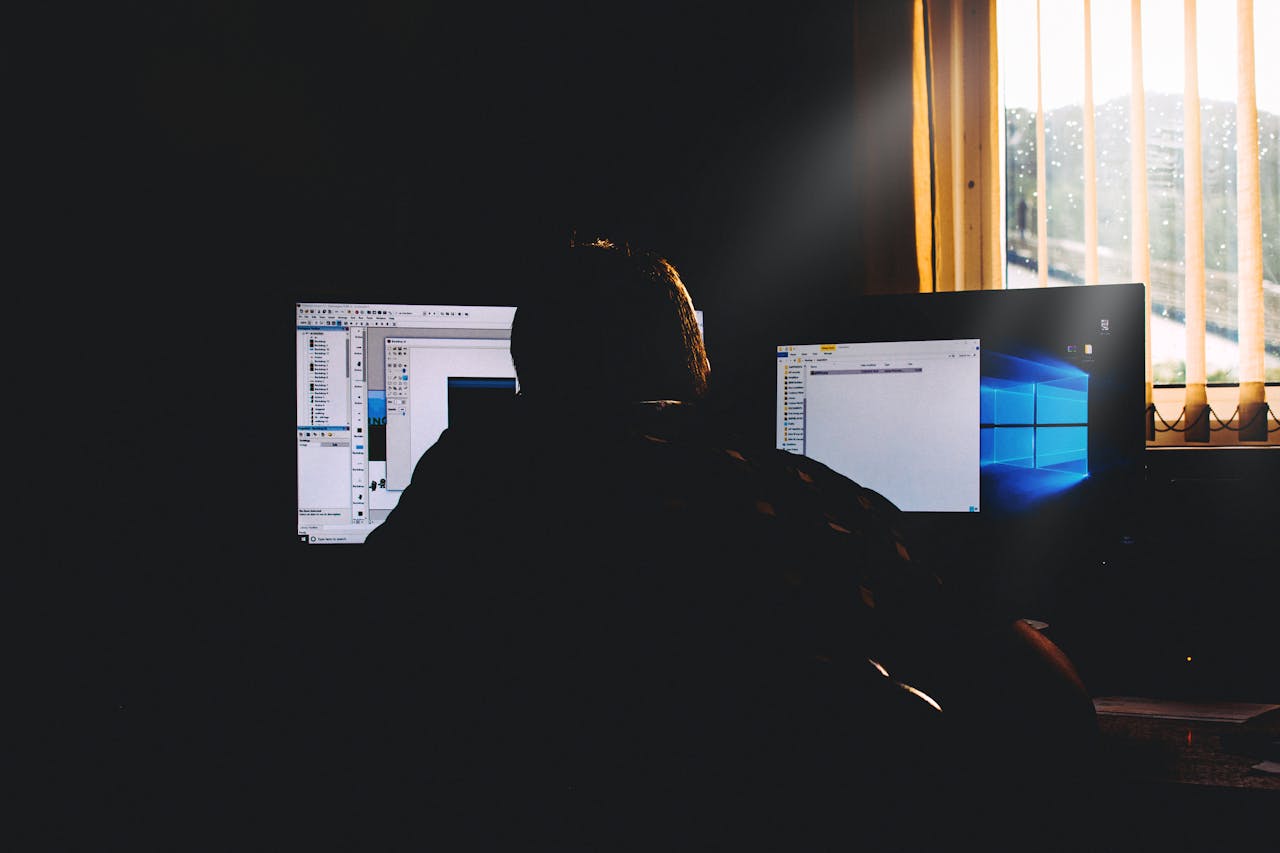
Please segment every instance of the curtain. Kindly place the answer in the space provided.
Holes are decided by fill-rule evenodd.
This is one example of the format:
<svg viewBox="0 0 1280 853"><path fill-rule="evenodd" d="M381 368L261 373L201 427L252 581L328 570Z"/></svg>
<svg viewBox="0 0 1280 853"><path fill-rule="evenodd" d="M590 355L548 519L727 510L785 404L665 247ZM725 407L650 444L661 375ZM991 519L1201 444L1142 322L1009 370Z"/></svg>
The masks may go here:
<svg viewBox="0 0 1280 853"><path fill-rule="evenodd" d="M1267 319L1265 300L1253 0L1236 0L1236 52L1234 216L1237 246L1235 290L1239 354L1238 379L1228 390L1211 386L1206 371L1206 330L1211 323L1206 302L1205 218L1228 215L1214 203L1207 211L1202 175L1206 157L1202 142L1197 0L1182 0L1182 43L1143 44L1143 0L1129 0L1130 56L1099 55L1093 42L1095 6L1088 0L1058 0L1057 13L1074 4L1083 35L1078 58L1082 192L1076 278L1084 286L1108 280L1100 268L1098 180L1099 136L1095 128L1094 63L1129 62L1128 128L1130 177L1127 215L1128 267L1116 281L1142 281L1147 287L1146 387L1149 443L1280 443L1280 425L1267 399L1266 366ZM913 158L915 175L917 261L922 292L1006 287L1006 218L1002 151L1005 119L1001 100L997 0L919 0L915 15ZM1181 150L1181 180L1180 260L1181 304L1173 307L1185 320L1185 382L1156 386L1152 361L1152 309L1151 206L1144 51L1179 51L1183 60ZM1043 76L1047 42L1061 37L1041 22L1042 0L1022 0L1034 8L1033 62L1019 67L1019 73L1034 75L1034 222L1035 240L1023 244L1034 255L1035 287L1068 283L1049 279L1061 246L1050 246L1048 169ZM1171 398L1181 405L1177 411L1167 411Z"/></svg>

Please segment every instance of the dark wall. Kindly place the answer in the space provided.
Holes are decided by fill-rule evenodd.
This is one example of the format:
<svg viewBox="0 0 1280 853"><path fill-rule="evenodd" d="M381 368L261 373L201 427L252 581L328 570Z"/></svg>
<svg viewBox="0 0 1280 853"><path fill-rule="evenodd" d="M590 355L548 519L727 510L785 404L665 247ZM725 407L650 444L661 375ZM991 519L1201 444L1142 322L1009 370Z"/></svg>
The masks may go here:
<svg viewBox="0 0 1280 853"><path fill-rule="evenodd" d="M131 210L157 230L174 273L234 292L363 294L372 297L511 300L518 294L522 246L566 237L572 229L608 231L670 255L705 302L760 301L784 288L797 296L867 286L866 269L886 270L874 288L913 287L896 255L912 260L909 215L904 234L888 235L884 225L909 210L909 4L818 3L776 14L746 14L733 5L654 3L602 7L584 3L502 8L383 2L354 8L210 3L161 11L143 20L123 98L119 183ZM866 227L878 234L871 248L861 237Z"/></svg>
<svg viewBox="0 0 1280 853"><path fill-rule="evenodd" d="M248 529L268 542L291 525L292 302L320 298L511 304L528 281L528 249L601 232L664 253L675 263L704 311L716 383L725 398L764 394L757 359L773 343L766 322L831 307L864 290L915 290L910 171L910 3L806 3L784 11L747 10L738 4L426 4L386 0L368 5L207 3L128 5L80 22L62 74L85 108L59 152L73 179L78 271L113 317L129 316L139 334L115 342L121 363L146 366L147 421L116 436L106 477L118 498L145 503L158 531ZM134 422L137 396L98 386L89 390L107 422ZM172 498L156 501L157 483Z"/></svg>
<svg viewBox="0 0 1280 853"><path fill-rule="evenodd" d="M527 281L526 250L599 230L669 256L705 312L716 381L726 394L752 393L755 347L769 340L764 319L828 307L864 290L914 290L910 193L910 3L822 2L763 8L735 3L493 4L380 1L360 4L215 2L98 4L74 13L54 9L56 39L14 79L39 107L30 126L44 151L27 176L40 187L31 217L50 237L33 297L46 312L75 301L87 334L36 367L68 394L76 416L51 415L52 428L33 430L34 455L54 493L41 506L44 577L57 577L58 592L32 601L48 656L71 662L62 739L82 775L81 739L99 732L85 754L100 768L127 761L137 775L164 778L173 756L233 707L248 718L287 648L314 662L342 652L353 606L375 581L354 548L303 565L294 546L293 301L326 298L510 304Z"/></svg>

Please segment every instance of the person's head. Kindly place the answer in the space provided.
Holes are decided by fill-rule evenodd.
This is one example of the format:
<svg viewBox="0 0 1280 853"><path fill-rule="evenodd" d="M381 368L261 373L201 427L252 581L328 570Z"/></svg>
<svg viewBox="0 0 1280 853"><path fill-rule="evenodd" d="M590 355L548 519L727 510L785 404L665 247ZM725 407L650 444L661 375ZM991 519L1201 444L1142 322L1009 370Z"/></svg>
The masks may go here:
<svg viewBox="0 0 1280 853"><path fill-rule="evenodd" d="M674 267L661 257L600 239L585 243L575 243L553 252L518 303L511 334L511 352L522 395L539 400L569 398L584 399L599 403L619 403L660 399L692 401L706 396L710 369L691 298Z"/></svg>

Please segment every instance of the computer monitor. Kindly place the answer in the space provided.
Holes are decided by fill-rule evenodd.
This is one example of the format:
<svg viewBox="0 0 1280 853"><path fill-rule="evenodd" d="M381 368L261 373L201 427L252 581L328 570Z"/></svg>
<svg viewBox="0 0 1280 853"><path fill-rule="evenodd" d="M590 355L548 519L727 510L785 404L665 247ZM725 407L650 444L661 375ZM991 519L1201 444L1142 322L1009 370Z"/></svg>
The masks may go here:
<svg viewBox="0 0 1280 853"><path fill-rule="evenodd" d="M296 303L296 402L297 540L309 544L358 544L393 511L422 453L434 443L446 427L457 427L475 419L500 418L515 399L517 383L509 346L515 307L483 305L432 305L318 301ZM697 311L699 327L704 323L703 312Z"/></svg>
<svg viewBox="0 0 1280 853"><path fill-rule="evenodd" d="M999 571L1024 563L1076 558L1124 522L1124 503L1141 481L1145 443L1145 299L1141 283L1010 290L864 296L843 310L776 332L775 430L777 447L808 455L889 498L912 519L928 519L940 538L971 547L965 559L986 560Z"/></svg>

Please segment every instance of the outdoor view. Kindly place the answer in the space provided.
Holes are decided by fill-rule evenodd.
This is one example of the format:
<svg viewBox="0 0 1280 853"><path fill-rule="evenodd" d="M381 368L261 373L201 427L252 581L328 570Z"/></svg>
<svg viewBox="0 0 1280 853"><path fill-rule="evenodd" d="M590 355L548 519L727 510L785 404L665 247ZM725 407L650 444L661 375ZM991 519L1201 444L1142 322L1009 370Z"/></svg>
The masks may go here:
<svg viewBox="0 0 1280 853"><path fill-rule="evenodd" d="M1143 0L1142 9L1153 373L1155 385L1185 382L1184 274L1183 0ZM1236 3L1201 1L1197 19L1204 223L1207 382L1238 381L1236 277ZM1084 282L1084 37L1082 0L1040 0L1041 94L1044 112L1047 236L1050 286ZM1099 283L1132 281L1130 239L1130 3L1091 3ZM1007 287L1037 286L1036 61L1036 0L1000 0L998 24L1002 97L1004 101ZM1260 169L1267 382L1280 382L1280 62L1267 36L1280 33L1280 0L1255 0L1256 75Z"/></svg>

